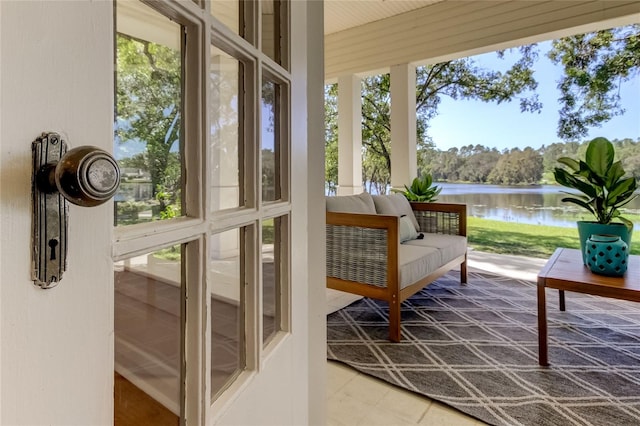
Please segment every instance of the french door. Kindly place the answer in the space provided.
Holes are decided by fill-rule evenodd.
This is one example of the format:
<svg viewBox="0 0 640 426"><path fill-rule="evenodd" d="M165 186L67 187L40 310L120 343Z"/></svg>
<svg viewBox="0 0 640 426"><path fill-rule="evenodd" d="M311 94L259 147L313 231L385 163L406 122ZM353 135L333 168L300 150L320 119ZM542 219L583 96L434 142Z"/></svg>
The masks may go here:
<svg viewBox="0 0 640 426"><path fill-rule="evenodd" d="M292 209L290 183L290 126L289 13L287 1L277 0L249 2L237 0L216 2L122 1L115 2L115 87L114 152L125 178L114 203L115 418L124 424L142 421L129 402L129 386L143 392L169 422L185 421L191 424L210 417L254 377L271 351L275 351L290 331L290 242Z"/></svg>
<svg viewBox="0 0 640 426"><path fill-rule="evenodd" d="M0 231L0 423L13 425L68 424L105 425L114 421L114 406L130 403L129 395L113 393L130 391L164 409L164 420L189 424L321 424L324 413L324 236L322 112L322 2L178 1L77 1L0 1ZM45 291L31 281L31 142L43 132L58 132L71 148L90 144L113 153L121 165L123 186L114 200L93 208L68 206L67 269L57 287ZM139 422L161 423L143 415Z"/></svg>

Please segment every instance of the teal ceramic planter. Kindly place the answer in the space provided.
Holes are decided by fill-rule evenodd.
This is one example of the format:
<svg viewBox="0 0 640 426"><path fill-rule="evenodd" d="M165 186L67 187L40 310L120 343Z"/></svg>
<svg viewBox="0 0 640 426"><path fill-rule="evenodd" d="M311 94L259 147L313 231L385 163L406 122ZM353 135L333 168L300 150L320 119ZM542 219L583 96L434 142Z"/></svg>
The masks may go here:
<svg viewBox="0 0 640 426"><path fill-rule="evenodd" d="M585 254L584 259L586 264L593 273L609 276L621 276L626 272L627 268L629 251L626 243L622 240L620 236L612 235L603 235L593 234L585 242Z"/></svg>
<svg viewBox="0 0 640 426"><path fill-rule="evenodd" d="M580 243L581 245L581 251L583 254L583 260L586 266L585 255L585 242L592 235L613 235L618 236L626 243L628 247L631 247L631 242L632 232L623 224L619 223L601 224L597 222L587 221L578 221L577 223Z"/></svg>

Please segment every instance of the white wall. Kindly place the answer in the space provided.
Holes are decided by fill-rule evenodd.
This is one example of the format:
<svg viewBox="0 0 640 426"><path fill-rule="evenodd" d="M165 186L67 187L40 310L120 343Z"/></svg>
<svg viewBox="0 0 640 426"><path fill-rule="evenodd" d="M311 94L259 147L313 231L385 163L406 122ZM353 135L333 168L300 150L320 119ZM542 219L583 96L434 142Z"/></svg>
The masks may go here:
<svg viewBox="0 0 640 426"><path fill-rule="evenodd" d="M31 142L43 131L59 131L71 146L91 144L110 150L112 145L113 87L112 2L70 1L40 2L0 1L0 291L1 377L0 423L8 425L65 424L108 424L112 422L113 402L113 338L112 334L113 296L113 276L111 260L112 203L91 209L72 206L70 212L68 269L57 288L42 291L30 282L31 172Z"/></svg>

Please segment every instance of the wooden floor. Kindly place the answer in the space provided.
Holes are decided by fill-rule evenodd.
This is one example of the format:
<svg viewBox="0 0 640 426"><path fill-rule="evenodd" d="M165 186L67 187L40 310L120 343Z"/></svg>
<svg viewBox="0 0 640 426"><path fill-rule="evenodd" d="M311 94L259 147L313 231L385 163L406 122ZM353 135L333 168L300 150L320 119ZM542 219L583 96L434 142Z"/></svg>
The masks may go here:
<svg viewBox="0 0 640 426"><path fill-rule="evenodd" d="M119 374L114 372L115 379L114 384L114 425L119 426L174 426L179 425L179 418L169 410L153 399Z"/></svg>

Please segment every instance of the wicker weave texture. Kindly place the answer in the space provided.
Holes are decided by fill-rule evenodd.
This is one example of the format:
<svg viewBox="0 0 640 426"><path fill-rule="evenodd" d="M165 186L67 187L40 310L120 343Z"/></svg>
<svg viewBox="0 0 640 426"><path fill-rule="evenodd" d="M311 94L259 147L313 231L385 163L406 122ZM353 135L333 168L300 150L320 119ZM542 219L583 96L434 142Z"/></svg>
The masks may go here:
<svg viewBox="0 0 640 426"><path fill-rule="evenodd" d="M420 228L420 232L445 234L454 235L458 235L460 228L460 214L451 212L431 211L413 210L415 216Z"/></svg>
<svg viewBox="0 0 640 426"><path fill-rule="evenodd" d="M326 262L327 276L357 282L383 287L387 287L387 231L383 229L376 229L350 226L328 225L326 227Z"/></svg>

